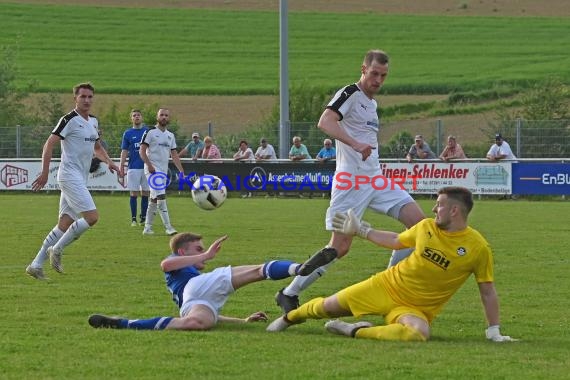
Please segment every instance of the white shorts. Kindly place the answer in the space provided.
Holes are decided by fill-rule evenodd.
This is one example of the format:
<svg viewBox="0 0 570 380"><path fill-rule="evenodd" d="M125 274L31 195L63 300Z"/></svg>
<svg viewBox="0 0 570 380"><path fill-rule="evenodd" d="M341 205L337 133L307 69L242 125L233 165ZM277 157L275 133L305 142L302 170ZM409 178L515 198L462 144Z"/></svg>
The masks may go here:
<svg viewBox="0 0 570 380"><path fill-rule="evenodd" d="M202 305L206 306L212 311L217 322L220 311L230 295L235 292L231 281L232 277L231 272L231 266L228 266L215 269L211 272L205 273L191 279L185 286L183 294L183 303L180 309L180 316L184 318L194 305Z"/></svg>
<svg viewBox="0 0 570 380"><path fill-rule="evenodd" d="M389 183L382 189L375 188L370 184L360 184L357 190L353 180L349 187L346 182L337 182L336 175L333 179L331 194L331 201L326 213L325 225L327 230L332 231L332 220L336 212L345 212L351 207L358 217L362 218L366 209L369 208L377 212L385 214L395 219L399 218L400 211L403 206L414 201L407 191L399 188L396 184ZM375 187L384 187L381 181Z"/></svg>
<svg viewBox="0 0 570 380"><path fill-rule="evenodd" d="M92 197L85 183L81 181L67 181L63 182L58 182L61 192L59 210L59 217L65 214L69 215L74 220L81 218L81 213L87 211L95 210L96 207Z"/></svg>
<svg viewBox="0 0 570 380"><path fill-rule="evenodd" d="M146 175L145 176L144 169L127 169L127 186L128 190L132 192L141 191L148 191L150 190Z"/></svg>
<svg viewBox="0 0 570 380"><path fill-rule="evenodd" d="M155 167L155 173L150 173L145 170L144 172L147 180L147 184L150 189L150 199L156 199L160 195L166 194L167 178L169 182L169 171L161 169L162 168Z"/></svg>

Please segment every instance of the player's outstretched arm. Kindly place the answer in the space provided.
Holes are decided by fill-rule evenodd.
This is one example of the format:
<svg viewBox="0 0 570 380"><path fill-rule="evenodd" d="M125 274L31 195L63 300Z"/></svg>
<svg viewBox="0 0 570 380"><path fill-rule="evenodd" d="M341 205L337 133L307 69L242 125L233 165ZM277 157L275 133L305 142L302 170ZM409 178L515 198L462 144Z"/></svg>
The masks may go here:
<svg viewBox="0 0 570 380"><path fill-rule="evenodd" d="M205 262L214 258L221 248L221 243L227 239L227 234L218 239L210 246L206 252L200 254L187 256L183 255L174 256L170 256L163 260L160 265L163 272L169 272L190 266L194 266L198 264L204 264Z"/></svg>
<svg viewBox="0 0 570 380"><path fill-rule="evenodd" d="M365 239L367 238L367 235L372 229L370 224L364 221L359 220L359 219L352 208L346 213L335 213L332 224L333 224L333 229L337 232L349 235L357 235Z"/></svg>
<svg viewBox="0 0 570 380"><path fill-rule="evenodd" d="M219 315L218 318L219 321L225 323L246 323L257 322L261 321L264 322L268 320L268 316L263 312L259 311L260 312L256 312L245 318L228 317L226 316Z"/></svg>

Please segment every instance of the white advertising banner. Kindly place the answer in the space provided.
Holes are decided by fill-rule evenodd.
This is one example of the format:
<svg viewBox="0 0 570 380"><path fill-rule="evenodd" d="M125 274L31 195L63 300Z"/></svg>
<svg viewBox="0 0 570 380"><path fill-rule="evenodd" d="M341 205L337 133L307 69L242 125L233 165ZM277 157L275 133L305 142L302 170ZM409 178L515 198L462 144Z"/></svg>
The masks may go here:
<svg viewBox="0 0 570 380"><path fill-rule="evenodd" d="M512 172L511 163L487 162L427 162L423 163L417 162L389 162L381 164L384 176L395 179L397 183L403 182L404 186L410 193L423 194L434 194L443 186L460 186L468 188L474 194L510 194L512 190Z"/></svg>
<svg viewBox="0 0 570 380"><path fill-rule="evenodd" d="M434 194L443 186L462 186L468 188L475 194L512 194L512 163L488 162L411 162L382 162L381 167L384 174L373 178L365 178L380 189L387 187L386 178L392 178L397 186L403 185L406 190L414 194ZM31 190L31 184L41 171L41 162L37 160L23 161L0 161L0 190ZM110 172L106 165L102 163L97 171L89 175L88 186L89 190L112 191L127 191L125 180ZM43 190L58 190L58 185L56 180L59 161L55 160L51 162L49 179ZM351 181L364 181L364 179L354 177L349 173L341 173L342 186L350 186L355 185ZM279 168L279 163L263 165L268 171ZM216 164L218 169L224 172L223 165ZM304 169L314 168L310 165L303 166Z"/></svg>
<svg viewBox="0 0 570 380"><path fill-rule="evenodd" d="M32 182L41 174L41 161L0 161L0 190L31 190ZM126 186L126 182L116 174L110 172L106 164L101 163L99 169L93 173L89 174L87 186L89 190L99 191L127 191ZM48 180L43 190L59 190L57 182L57 172L59 168L59 161L53 160L50 164L50 168Z"/></svg>

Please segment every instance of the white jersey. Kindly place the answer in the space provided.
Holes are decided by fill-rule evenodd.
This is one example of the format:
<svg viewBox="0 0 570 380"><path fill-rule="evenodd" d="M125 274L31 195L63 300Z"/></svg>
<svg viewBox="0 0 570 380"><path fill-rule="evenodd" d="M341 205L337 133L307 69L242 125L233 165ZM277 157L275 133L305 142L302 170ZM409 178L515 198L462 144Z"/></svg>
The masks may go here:
<svg viewBox="0 0 570 380"><path fill-rule="evenodd" d="M89 174L89 170L94 153L95 142L99 139L98 126L98 120L90 114L86 120L74 110L61 118L51 133L61 138L61 162L58 170L57 181L83 181L86 185Z"/></svg>
<svg viewBox="0 0 570 380"><path fill-rule="evenodd" d="M157 171L168 173L168 164L171 153L171 150L176 149L177 147L174 134L166 129L163 133L159 128L155 127L145 132L141 140L141 145L144 144L148 146L147 155L150 161ZM145 162L144 169L146 174L148 172L148 168Z"/></svg>
<svg viewBox="0 0 570 380"><path fill-rule="evenodd" d="M336 159L336 172L342 171L353 172L358 171L380 173L379 156L379 146L378 139L379 121L377 113L377 104L375 100L367 97L356 84L352 84L340 89L334 96L326 107L336 112L340 118L340 127L350 136L360 142L369 144L374 148L366 161L362 161L362 155L351 147L337 140L336 147L337 152Z"/></svg>

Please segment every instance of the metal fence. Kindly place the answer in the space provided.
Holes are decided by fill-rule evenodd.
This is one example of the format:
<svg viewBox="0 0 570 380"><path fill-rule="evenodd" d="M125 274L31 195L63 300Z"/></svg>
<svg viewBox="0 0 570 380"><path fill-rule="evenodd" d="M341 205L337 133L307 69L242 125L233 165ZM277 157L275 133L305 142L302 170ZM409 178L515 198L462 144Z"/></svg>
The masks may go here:
<svg viewBox="0 0 570 380"><path fill-rule="evenodd" d="M422 134L438 156L445 146L448 135L455 135L469 158L478 158L485 157L486 152L493 143L495 134L500 132L518 158L570 158L570 120L543 120L537 121L515 120L503 123L499 126L493 126L485 119L469 118L464 116L450 119L425 122L410 120L386 123L382 125L379 135L381 146L381 157L392 158L403 158L410 147L416 134ZM54 126L13 126L0 128L0 158L26 158L41 157L42 147ZM279 153L279 127L275 126L257 130L247 130L237 135L216 135L215 127L210 126L206 131L203 127L181 126L178 130L195 131L214 136L214 141L220 149L224 158L231 158L242 138L250 141L251 148L255 151L260 137L265 137ZM290 147L292 137L296 135L301 136L311 155L315 157L322 147L325 135L315 127L316 123L291 123L287 151ZM101 125L101 129L105 131L104 136L111 157L119 157L121 139L125 126L109 126ZM187 144L186 137L182 135L177 142L180 148ZM53 157L60 156L57 148Z"/></svg>

